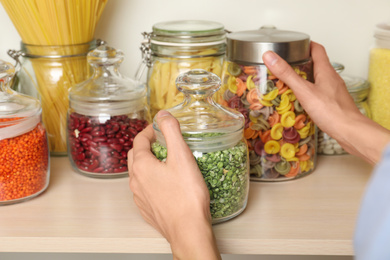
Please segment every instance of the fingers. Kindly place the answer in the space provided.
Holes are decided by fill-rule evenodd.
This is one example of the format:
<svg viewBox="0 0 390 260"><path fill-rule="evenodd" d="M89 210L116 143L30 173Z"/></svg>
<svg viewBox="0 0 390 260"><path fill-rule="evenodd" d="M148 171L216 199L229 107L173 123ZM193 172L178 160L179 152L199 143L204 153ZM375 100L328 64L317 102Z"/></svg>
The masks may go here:
<svg viewBox="0 0 390 260"><path fill-rule="evenodd" d="M192 154L190 150L184 140L180 129L180 125L176 118L172 116L169 112L163 110L158 112L156 116L156 121L161 131L164 136L168 152L168 156L167 160L173 157L180 160L180 158L186 161L185 157L190 156L192 159Z"/></svg>
<svg viewBox="0 0 390 260"><path fill-rule="evenodd" d="M271 51L267 51L267 52L263 54L263 60L268 69L279 79L285 83L295 92L303 91L307 90L307 86L308 82L297 74L290 65L279 56L275 53Z"/></svg>
<svg viewBox="0 0 390 260"><path fill-rule="evenodd" d="M319 75L327 75L328 78L330 73L330 75L334 74L335 76L338 75L334 68L332 66L330 62L327 54L325 48L321 45L315 42L311 42L311 54L313 61L314 79L315 77L316 82L318 81L319 77Z"/></svg>

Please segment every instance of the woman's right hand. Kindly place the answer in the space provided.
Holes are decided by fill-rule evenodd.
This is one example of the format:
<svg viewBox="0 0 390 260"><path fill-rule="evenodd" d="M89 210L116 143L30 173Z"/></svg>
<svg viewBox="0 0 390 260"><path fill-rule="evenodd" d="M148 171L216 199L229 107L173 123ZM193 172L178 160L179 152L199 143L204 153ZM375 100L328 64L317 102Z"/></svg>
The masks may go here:
<svg viewBox="0 0 390 260"><path fill-rule="evenodd" d="M383 150L390 140L390 132L376 123L366 117L359 111L347 89L344 81L334 69L331 64L323 46L312 41L311 46L311 52L313 63L314 79L315 83L312 83L298 76L289 64L276 54L270 50L263 55L263 60L270 71L278 78L287 84L293 91L302 106L320 129L338 141L341 146L349 153L359 156L372 163L376 163L380 158Z"/></svg>

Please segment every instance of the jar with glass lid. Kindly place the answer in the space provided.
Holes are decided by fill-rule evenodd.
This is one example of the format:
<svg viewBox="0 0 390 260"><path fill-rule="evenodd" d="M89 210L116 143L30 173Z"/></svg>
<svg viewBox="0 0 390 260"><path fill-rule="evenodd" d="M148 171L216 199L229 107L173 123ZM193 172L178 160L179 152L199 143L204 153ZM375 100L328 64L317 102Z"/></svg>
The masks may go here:
<svg viewBox="0 0 390 260"><path fill-rule="evenodd" d="M15 72L14 67L10 64L0 60L0 163L0 205L12 204L30 199L42 193L48 187L50 170L49 165L49 150L46 131L41 119L42 110L38 100L11 90L10 86L10 82Z"/></svg>
<svg viewBox="0 0 390 260"><path fill-rule="evenodd" d="M367 98L369 94L370 86L367 80L363 79L364 78L340 74L344 71L344 66L339 63L333 62L332 65L335 69L340 75L344 81L346 85L347 89L349 93L352 97L356 105L359 109L361 113L371 119L371 113L370 109L368 105ZM347 152L339 145L337 141L319 129L318 132L318 154L330 155L347 154Z"/></svg>
<svg viewBox="0 0 390 260"><path fill-rule="evenodd" d="M243 138L244 122L243 116L236 111L224 107L216 103L211 96L219 89L221 81L219 77L204 70L196 69L179 75L176 81L177 89L184 94L185 98L182 103L174 107L167 109L179 122L183 137L193 154L210 192L210 209L213 223L221 223L238 215L246 208L249 186L249 161L247 145ZM156 135L156 142L152 144L152 151L159 160L165 160L169 153L166 148L164 137L155 119L153 125Z"/></svg>
<svg viewBox="0 0 390 260"><path fill-rule="evenodd" d="M127 153L132 148L134 137L148 125L150 118L146 97L146 86L141 82L125 77L119 72L119 68L124 58L123 52L106 45L102 45L87 54L87 59L94 71L92 76L87 80L71 88L69 94L69 109L67 122L68 150L69 158L74 169L78 172L89 177L110 178L127 176L128 171L127 164Z"/></svg>
<svg viewBox="0 0 390 260"><path fill-rule="evenodd" d="M310 36L299 32L279 30L272 27L265 27L258 30L233 32L227 35L227 55L222 75L222 86L220 91L223 98L221 104L237 110L245 117L245 126L244 135L248 143L249 148L251 181L281 181L295 179L307 175L314 170L316 162L316 127L311 119L302 107L291 89L268 70L262 59L262 55L267 51L271 50L275 52L288 62L294 69L297 74L307 80L313 81L312 62L310 55Z"/></svg>
<svg viewBox="0 0 390 260"><path fill-rule="evenodd" d="M224 59L226 44L226 33L223 25L217 22L196 20L180 20L176 21L161 22L154 25L151 33L143 33L145 39L141 46L141 50L143 54L143 62L139 68L136 78L141 78L145 69L147 68L147 83L149 90L149 100L152 117L161 109L166 109L178 104L183 101L183 94L176 89L175 82L177 76L182 73L192 69L203 69L220 76Z"/></svg>

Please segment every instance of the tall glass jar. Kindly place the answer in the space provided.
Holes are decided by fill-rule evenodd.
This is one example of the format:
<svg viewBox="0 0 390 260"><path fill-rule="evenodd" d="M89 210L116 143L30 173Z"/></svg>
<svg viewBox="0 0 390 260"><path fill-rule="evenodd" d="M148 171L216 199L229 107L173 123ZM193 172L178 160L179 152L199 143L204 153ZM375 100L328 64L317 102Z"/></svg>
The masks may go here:
<svg viewBox="0 0 390 260"><path fill-rule="evenodd" d="M203 69L220 76L224 59L226 44L226 38L223 24L209 21L187 20L181 21L175 21L163 22L155 24L151 33L144 33L145 40L141 47L143 54L143 63L140 67L137 74L137 78L140 78L146 65L148 69L147 76L147 83L149 90L149 100L152 117L160 110L169 108L182 102L184 97L177 89L175 85L175 80L179 74L192 69Z"/></svg>
<svg viewBox="0 0 390 260"><path fill-rule="evenodd" d="M370 87L367 80L357 77L346 75L341 74L341 78L342 77L347 87L349 93L352 97L356 105L359 109L361 113L371 119L371 114L370 109L367 102L367 98L369 93ZM347 152L339 145L337 141L319 129L318 132L318 148L317 150L318 154L328 155L332 155L347 154ZM344 69L344 65L337 63L332 63L333 66L338 73L341 73Z"/></svg>
<svg viewBox="0 0 390 260"><path fill-rule="evenodd" d="M371 86L370 92L368 98L368 102L372 115L372 119L386 128L390 130L390 24L381 23L377 25L374 33L375 43L373 47L370 51L368 80Z"/></svg>
<svg viewBox="0 0 390 260"><path fill-rule="evenodd" d="M87 80L71 88L69 92L69 108L67 129L68 133L68 155L74 169L81 174L91 177L106 178L123 177L128 175L127 160L127 153L132 148L134 137L147 126L150 118L146 97L146 86L142 83L125 77L119 72L119 68L124 58L123 52L106 45L102 45L89 53L87 57L89 63L94 69L93 75Z"/></svg>
<svg viewBox="0 0 390 260"><path fill-rule="evenodd" d="M0 205L6 205L21 202L32 198L43 192L47 187L49 183L49 152L46 131L44 126L41 121L41 107L39 101L33 98L18 93L10 89L9 85L11 79L15 72L14 67L8 63L0 61L0 163Z"/></svg>
<svg viewBox="0 0 390 260"><path fill-rule="evenodd" d="M65 156L67 152L66 141L66 116L68 108L68 91L70 87L87 79L91 73L87 63L86 56L89 51L96 47L97 41L93 41L85 44L54 46L44 46L27 44L21 43L21 51L10 50L8 53L19 63L21 63L21 68L17 73L12 88L20 92L37 98L41 101L42 107L42 117L46 127L49 141L50 153L55 156Z"/></svg>
<svg viewBox="0 0 390 260"><path fill-rule="evenodd" d="M313 81L312 68L312 61L310 55L310 40L307 34L296 32L279 30L272 28L263 28L259 30L235 32L227 35L227 61L223 68L221 93L223 97L221 104L235 109L243 114L245 118L245 127L244 134L250 150L251 180L260 181L279 181L295 179L307 175L314 169L316 160L316 127L308 115L303 109L290 88L270 72L263 63L262 54L271 49L292 65L298 75L310 81Z"/></svg>
<svg viewBox="0 0 390 260"><path fill-rule="evenodd" d="M247 145L243 138L244 118L240 113L222 106L214 102L212 96L220 86L221 81L219 77L204 70L195 69L179 75L176 81L177 89L184 94L185 98L182 103L172 108L167 109L179 122L184 139L193 153L210 193L210 209L213 223L221 223L238 215L246 208L249 186L249 161ZM152 150L158 159L163 160L168 156L164 137L154 119L153 124L157 139L152 145Z"/></svg>

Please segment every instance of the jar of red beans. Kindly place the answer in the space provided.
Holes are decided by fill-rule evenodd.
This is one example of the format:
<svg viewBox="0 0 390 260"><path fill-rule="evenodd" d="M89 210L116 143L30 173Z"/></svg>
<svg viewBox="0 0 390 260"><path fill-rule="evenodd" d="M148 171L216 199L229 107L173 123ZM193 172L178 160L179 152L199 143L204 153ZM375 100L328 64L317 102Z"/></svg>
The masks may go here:
<svg viewBox="0 0 390 260"><path fill-rule="evenodd" d="M233 32L227 35L227 61L224 66L222 74L222 83L221 94L223 98L221 104L240 111L245 116L245 127L244 134L249 147L250 167L251 180L260 181L280 181L294 179L307 175L314 169L316 160L316 128L313 122L297 100L293 92L288 86L269 71L262 60L262 55L267 51L272 50L278 54L290 64L298 75L309 81L313 81L312 64L310 53L310 40L307 34L297 32L280 30L273 28L262 28L258 30Z"/></svg>
<svg viewBox="0 0 390 260"><path fill-rule="evenodd" d="M14 67L8 63L0 61L0 205L12 204L30 199L42 193L47 187L49 183L49 151L46 130L41 120L41 116L42 110L39 101L31 97L20 94L10 89L9 84L15 72Z"/></svg>
<svg viewBox="0 0 390 260"><path fill-rule="evenodd" d="M110 178L127 176L128 171L127 164L127 153L132 148L134 137L148 125L150 118L146 97L146 86L142 83L124 76L119 72L119 68L124 58L123 52L103 44L89 53L87 57L89 64L93 67L94 72L91 78L71 88L69 96L69 110L67 122L68 140L68 155L74 169L78 172L89 177Z"/></svg>

